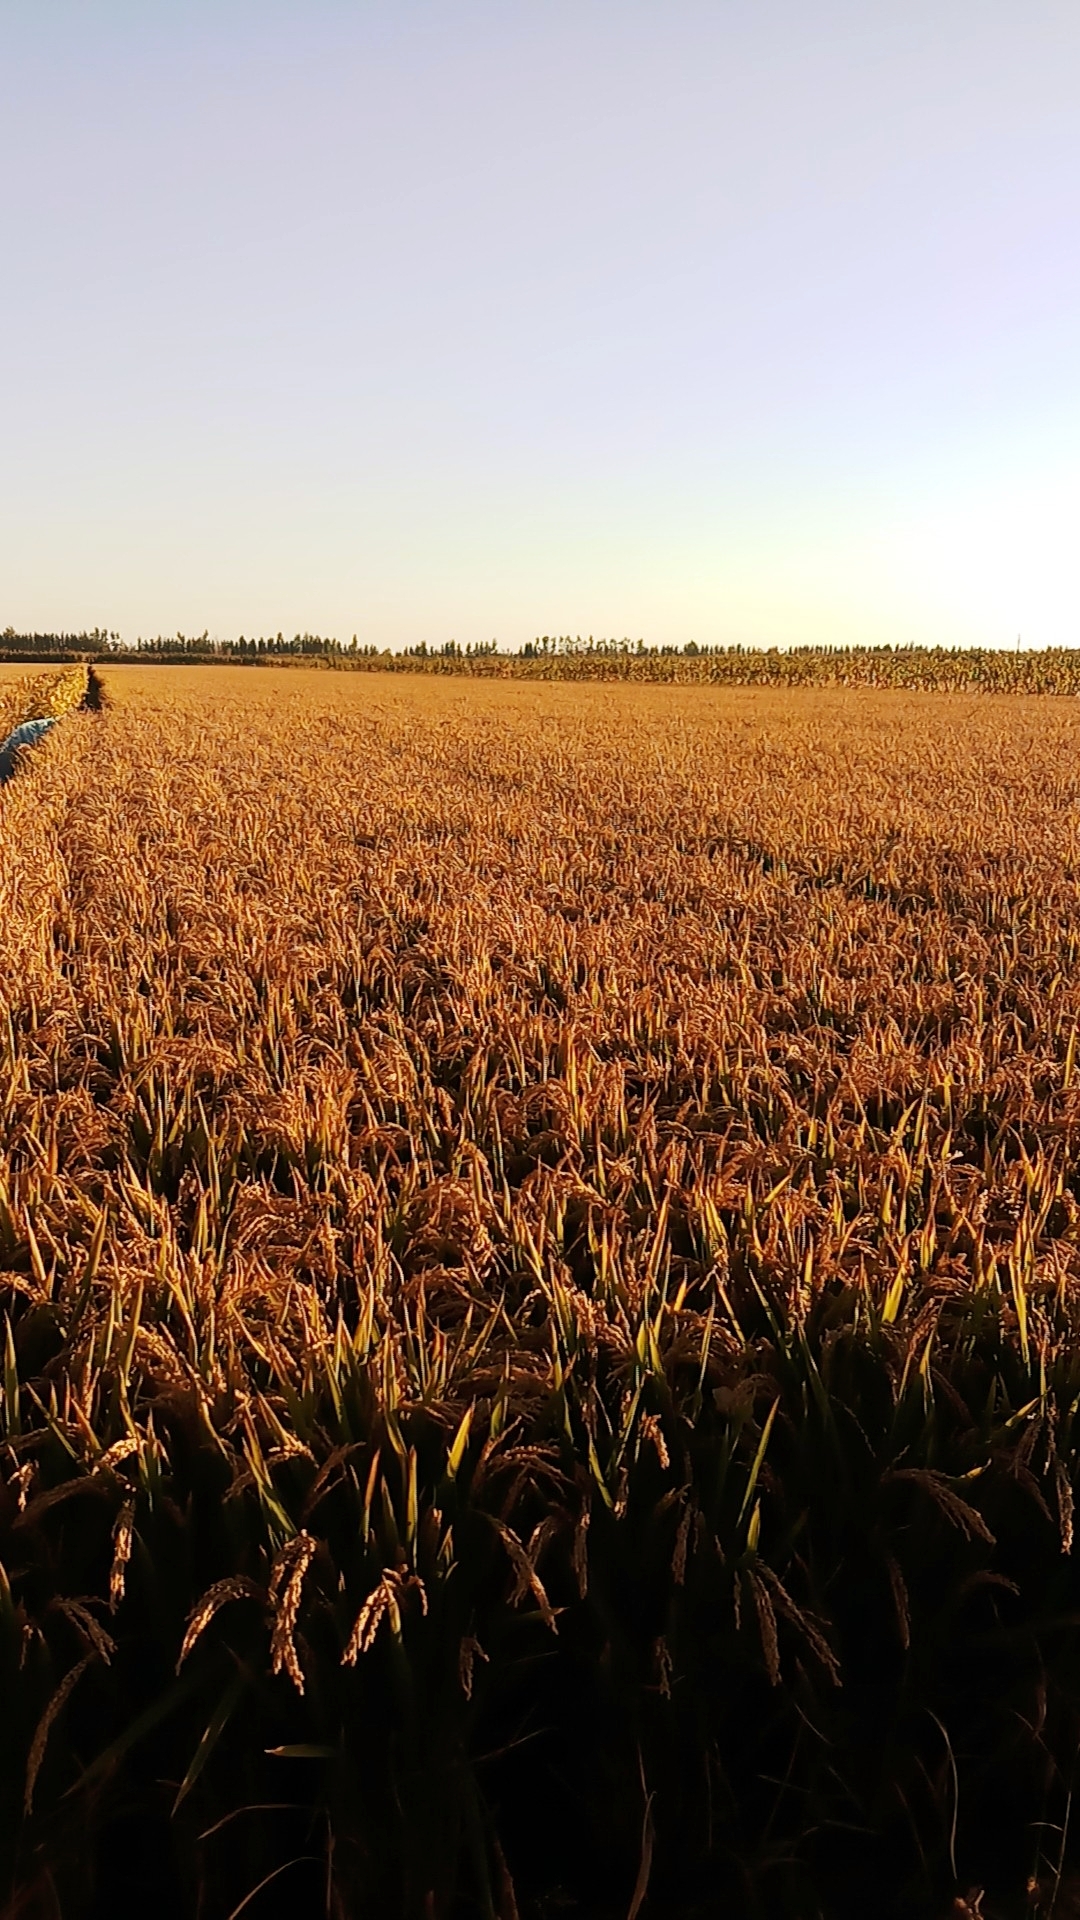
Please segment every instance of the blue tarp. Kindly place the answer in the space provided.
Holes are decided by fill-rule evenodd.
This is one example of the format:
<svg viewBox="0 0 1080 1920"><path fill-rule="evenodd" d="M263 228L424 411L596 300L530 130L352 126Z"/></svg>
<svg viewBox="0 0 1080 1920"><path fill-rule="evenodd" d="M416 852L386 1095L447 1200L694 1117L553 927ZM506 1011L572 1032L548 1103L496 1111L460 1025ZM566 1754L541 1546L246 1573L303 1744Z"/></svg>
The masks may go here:
<svg viewBox="0 0 1080 1920"><path fill-rule="evenodd" d="M18 754L21 748L35 744L56 722L54 717L30 720L15 728L0 745L0 785L10 779L14 771Z"/></svg>

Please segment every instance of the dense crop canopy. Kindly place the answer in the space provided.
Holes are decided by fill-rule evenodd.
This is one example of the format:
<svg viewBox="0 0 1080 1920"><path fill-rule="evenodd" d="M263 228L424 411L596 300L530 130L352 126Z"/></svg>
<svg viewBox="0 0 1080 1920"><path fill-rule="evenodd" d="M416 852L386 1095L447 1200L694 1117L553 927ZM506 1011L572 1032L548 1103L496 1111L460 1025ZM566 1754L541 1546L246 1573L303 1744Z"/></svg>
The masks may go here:
<svg viewBox="0 0 1080 1920"><path fill-rule="evenodd" d="M124 1858L146 1883L164 1859L182 1912L229 1913L265 1875L292 1876L299 1911L422 1916L637 1912L677 1914L844 1911L845 1888L882 1913L931 1914L978 1877L1049 1903L1067 1882L1061 1828L1080 1729L1080 1669L1065 1628L1080 1606L1072 1555L1080 1210L1080 712L1065 703L845 692L513 685L232 670L115 669L106 711L75 716L0 797L0 1305L6 1310L0 1522L1 1870L33 1914L122 1899Z"/></svg>

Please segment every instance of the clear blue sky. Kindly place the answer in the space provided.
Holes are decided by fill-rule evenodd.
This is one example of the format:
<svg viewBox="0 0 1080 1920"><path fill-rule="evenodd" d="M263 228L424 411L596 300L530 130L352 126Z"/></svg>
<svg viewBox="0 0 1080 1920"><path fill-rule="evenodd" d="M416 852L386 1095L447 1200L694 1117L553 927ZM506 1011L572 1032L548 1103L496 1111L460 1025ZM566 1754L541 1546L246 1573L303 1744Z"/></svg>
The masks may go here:
<svg viewBox="0 0 1080 1920"><path fill-rule="evenodd" d="M0 625L46 629L101 624L136 633L316 631L386 644L576 633L709 642L1080 643L1080 6L1070 0L469 0L0 0Z"/></svg>

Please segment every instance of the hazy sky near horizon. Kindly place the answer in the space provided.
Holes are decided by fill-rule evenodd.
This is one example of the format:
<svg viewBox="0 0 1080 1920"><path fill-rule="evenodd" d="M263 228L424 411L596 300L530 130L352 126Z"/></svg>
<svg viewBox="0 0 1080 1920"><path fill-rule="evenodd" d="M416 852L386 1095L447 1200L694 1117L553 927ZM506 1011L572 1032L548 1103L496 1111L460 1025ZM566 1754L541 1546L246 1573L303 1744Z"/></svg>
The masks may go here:
<svg viewBox="0 0 1080 1920"><path fill-rule="evenodd" d="M0 228L5 286L0 315L0 625L49 630L101 624L124 633L314 631L386 645L590 632L655 642L1080 644L1080 9L1073 0L533 0L0 0Z"/></svg>

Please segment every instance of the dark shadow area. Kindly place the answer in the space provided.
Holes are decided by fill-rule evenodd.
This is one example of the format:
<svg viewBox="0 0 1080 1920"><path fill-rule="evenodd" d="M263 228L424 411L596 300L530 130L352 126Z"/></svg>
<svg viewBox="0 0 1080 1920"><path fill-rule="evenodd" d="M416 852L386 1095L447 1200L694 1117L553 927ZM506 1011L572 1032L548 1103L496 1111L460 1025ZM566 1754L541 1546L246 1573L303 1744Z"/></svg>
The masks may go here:
<svg viewBox="0 0 1080 1920"><path fill-rule="evenodd" d="M82 710L100 712L111 704L110 697L102 679L94 667L90 666L88 672L88 680L86 692L80 705Z"/></svg>

